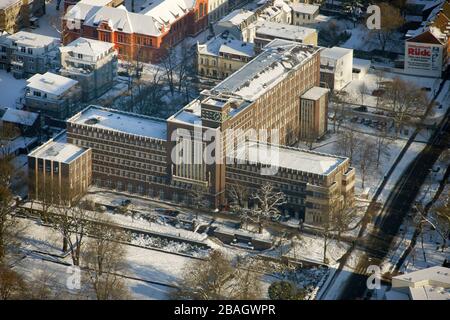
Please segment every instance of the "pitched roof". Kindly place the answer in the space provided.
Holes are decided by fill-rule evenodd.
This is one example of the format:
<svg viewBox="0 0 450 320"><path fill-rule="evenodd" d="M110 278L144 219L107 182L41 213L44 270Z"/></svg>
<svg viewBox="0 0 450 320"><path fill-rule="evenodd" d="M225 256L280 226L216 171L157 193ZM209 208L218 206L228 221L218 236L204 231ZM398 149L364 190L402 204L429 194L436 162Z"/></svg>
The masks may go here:
<svg viewBox="0 0 450 320"><path fill-rule="evenodd" d="M406 40L408 42L416 42L432 44L445 44L429 29L420 34L416 36Z"/></svg>
<svg viewBox="0 0 450 320"><path fill-rule="evenodd" d="M7 108L1 120L7 122L19 124L28 126L32 126L35 122L38 116L38 114L33 112L29 112L27 111L10 108Z"/></svg>
<svg viewBox="0 0 450 320"><path fill-rule="evenodd" d="M84 25L95 27L97 27L101 22L106 21L111 29L118 31L122 31L126 33L136 33L145 35L156 36L161 36L162 24L156 21L153 17L138 13L128 12L125 7L119 7L115 8L111 7L105 7L95 6L83 3L78 3L67 12L65 16L65 20L84 20Z"/></svg>
<svg viewBox="0 0 450 320"><path fill-rule="evenodd" d="M143 14L152 17L158 22L162 24L171 24L182 16L186 15L189 11L193 9L195 5L196 0L148 0L144 5L141 6L145 8L138 13Z"/></svg>

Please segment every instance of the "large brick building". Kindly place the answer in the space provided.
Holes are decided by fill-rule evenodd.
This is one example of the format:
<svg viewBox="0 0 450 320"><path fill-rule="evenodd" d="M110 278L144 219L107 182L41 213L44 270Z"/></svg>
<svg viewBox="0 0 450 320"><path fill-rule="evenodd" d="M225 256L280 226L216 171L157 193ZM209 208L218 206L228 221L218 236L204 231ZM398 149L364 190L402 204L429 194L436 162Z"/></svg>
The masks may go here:
<svg viewBox="0 0 450 320"><path fill-rule="evenodd" d="M45 14L45 0L0 0L0 34L4 31L11 34L17 32L22 28L32 26L36 19L44 14Z"/></svg>
<svg viewBox="0 0 450 320"><path fill-rule="evenodd" d="M120 58L126 58L137 59L144 62L156 62L166 55L169 48L189 36L196 35L207 27L208 0L157 0L150 3L138 13L129 12L123 7L96 6L82 1L69 8L63 19L63 43L66 45L79 37L83 37L108 42L114 43Z"/></svg>
<svg viewBox="0 0 450 320"><path fill-rule="evenodd" d="M29 177L28 182L29 198L57 204L62 203L71 203L77 200L87 191L92 179L91 150L87 148L82 148L66 142L66 134L63 132L39 147L33 150L28 156L28 173Z"/></svg>
<svg viewBox="0 0 450 320"><path fill-rule="evenodd" d="M316 124L326 128L326 91L319 88L320 49L291 42L274 40L264 52L211 90L203 91L201 95L167 120L153 118L95 106L90 106L67 121L68 142L84 148L92 149L93 179L96 184L104 187L141 194L166 200L189 203L196 200L199 193L214 209L226 205L229 199L227 191L234 185L245 186L251 193L267 180L287 195L287 203L282 207L285 213L303 219L308 223L319 224L325 220L331 206L353 205L355 170L349 166L349 159L286 147L301 139L302 123L310 121L309 128L313 129ZM255 159L243 157L242 149L243 145L253 150L262 146L274 152ZM319 111L306 119L302 119L302 99L317 101ZM248 140L251 130L260 130L268 134L265 141L261 136ZM212 161L204 157L209 147L214 149ZM276 170L268 174L266 169L273 164Z"/></svg>

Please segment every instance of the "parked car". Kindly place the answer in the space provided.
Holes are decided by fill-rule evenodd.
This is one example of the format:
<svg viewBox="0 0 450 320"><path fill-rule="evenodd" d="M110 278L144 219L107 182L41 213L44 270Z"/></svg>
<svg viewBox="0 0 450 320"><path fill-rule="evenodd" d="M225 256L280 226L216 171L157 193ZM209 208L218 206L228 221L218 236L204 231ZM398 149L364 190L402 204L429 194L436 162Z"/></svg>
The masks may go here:
<svg viewBox="0 0 450 320"><path fill-rule="evenodd" d="M129 199L124 199L123 201L122 199L121 205L123 206L127 206L131 204L131 200Z"/></svg>

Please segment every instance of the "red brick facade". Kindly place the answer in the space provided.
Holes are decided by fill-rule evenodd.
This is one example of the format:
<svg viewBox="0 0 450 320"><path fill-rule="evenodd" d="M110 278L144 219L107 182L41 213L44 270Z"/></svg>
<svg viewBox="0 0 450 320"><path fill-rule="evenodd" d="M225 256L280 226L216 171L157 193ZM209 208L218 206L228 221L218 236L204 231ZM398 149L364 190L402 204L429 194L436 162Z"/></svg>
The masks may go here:
<svg viewBox="0 0 450 320"><path fill-rule="evenodd" d="M129 58L145 62L159 62L166 54L168 48L175 45L180 42L188 36L194 36L203 30L207 27L207 16L208 0L197 0L193 9L187 14L182 16L170 25L170 28L163 28L160 36L151 36L134 33L127 33L111 29L106 21L101 23L96 27L89 26L81 23L80 29L67 28L67 23L63 19L63 28L62 41L65 46L79 37L83 37L108 42L114 43L119 55L120 60ZM149 15L148 19L153 19Z"/></svg>

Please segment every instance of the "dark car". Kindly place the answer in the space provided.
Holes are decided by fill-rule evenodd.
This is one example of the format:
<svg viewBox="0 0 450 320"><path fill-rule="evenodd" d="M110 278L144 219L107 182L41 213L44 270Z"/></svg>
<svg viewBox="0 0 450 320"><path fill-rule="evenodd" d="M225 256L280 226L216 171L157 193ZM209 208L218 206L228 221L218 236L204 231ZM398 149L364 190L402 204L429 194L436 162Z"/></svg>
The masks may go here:
<svg viewBox="0 0 450 320"><path fill-rule="evenodd" d="M123 206L127 206L131 204L131 200L129 199L124 199L123 201L122 199L121 205Z"/></svg>

